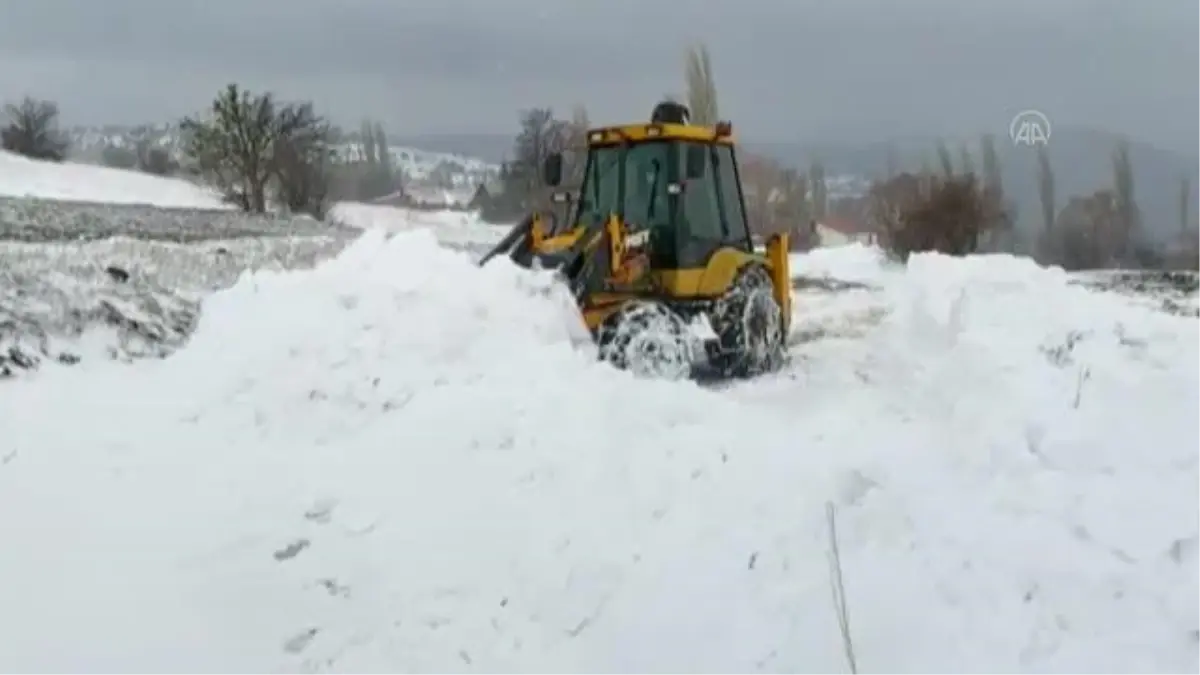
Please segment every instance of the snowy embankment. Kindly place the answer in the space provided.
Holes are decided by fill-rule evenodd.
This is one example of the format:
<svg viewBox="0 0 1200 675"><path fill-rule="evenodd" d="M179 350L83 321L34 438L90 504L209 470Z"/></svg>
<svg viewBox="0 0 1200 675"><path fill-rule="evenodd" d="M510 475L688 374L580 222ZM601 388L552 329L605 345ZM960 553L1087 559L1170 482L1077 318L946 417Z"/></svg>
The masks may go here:
<svg viewBox="0 0 1200 675"><path fill-rule="evenodd" d="M309 273L254 273L210 297L189 346L169 358L132 367L98 361L55 369L0 391L0 529L5 543L0 575L22 581L0 589L0 670L421 671L844 671L829 582L826 504L834 505L857 664L862 671L1191 671L1197 669L1197 322L1074 285L1066 275L1011 258L917 256L903 269L822 251L827 269L859 268L880 312L854 339L831 338L799 344L787 372L720 391L637 379L594 362L570 304L544 276L499 263L482 270L423 230L393 236L373 231ZM866 298L852 290L832 295L851 312Z"/></svg>
<svg viewBox="0 0 1200 675"><path fill-rule="evenodd" d="M305 269L338 253L352 238L343 233L333 236L247 238L180 244L122 237L90 242L33 244L0 242L0 378L37 368L43 360L71 364L96 357L123 360L170 354L185 343L200 317L202 298L212 291L232 285L247 269Z"/></svg>
<svg viewBox="0 0 1200 675"><path fill-rule="evenodd" d="M200 297L214 289L229 286L246 269L290 269L307 267L334 255L360 233L358 229L324 224L305 218L257 217L217 210L167 209L137 205L85 204L0 197L0 378L33 368L44 360L72 363L97 355L121 359L166 355L183 344L198 319Z"/></svg>
<svg viewBox="0 0 1200 675"><path fill-rule="evenodd" d="M169 354L183 344L198 320L201 296L232 284L243 271L259 269L305 269L336 254L365 228L379 228L394 232L433 226L448 245L479 248L498 238L493 228L463 220L462 214L440 213L413 214L399 209L339 203L326 224L305 217L249 216L227 209L207 190L185 181L87 165L44 163L0 152L0 196L0 206L0 378L35 368L44 360L71 364L98 355L124 360Z"/></svg>
<svg viewBox="0 0 1200 675"><path fill-rule="evenodd" d="M212 209L230 209L215 191L183 179L162 177L134 171L67 162L57 163L33 160L0 150L0 195L19 198L32 197L40 199L113 204L140 204L173 208Z"/></svg>

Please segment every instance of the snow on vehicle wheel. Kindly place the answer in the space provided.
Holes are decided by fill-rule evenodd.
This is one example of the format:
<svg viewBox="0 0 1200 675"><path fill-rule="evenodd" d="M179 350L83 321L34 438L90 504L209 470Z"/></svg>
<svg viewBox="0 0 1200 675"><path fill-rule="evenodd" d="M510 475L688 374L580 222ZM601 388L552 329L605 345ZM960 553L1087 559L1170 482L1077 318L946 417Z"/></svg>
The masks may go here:
<svg viewBox="0 0 1200 675"><path fill-rule="evenodd" d="M674 380L689 377L692 365L692 350L686 324L676 313L659 303L646 301L631 301L620 309L602 325L597 335L600 360L643 377Z"/></svg>
<svg viewBox="0 0 1200 675"><path fill-rule="evenodd" d="M719 351L714 356L715 365L726 374L735 377L747 377L775 370L784 364L786 345L782 311L775 298L772 282L765 269L757 265L751 265L741 271L728 292L717 302L712 315L712 323L719 340Z"/></svg>

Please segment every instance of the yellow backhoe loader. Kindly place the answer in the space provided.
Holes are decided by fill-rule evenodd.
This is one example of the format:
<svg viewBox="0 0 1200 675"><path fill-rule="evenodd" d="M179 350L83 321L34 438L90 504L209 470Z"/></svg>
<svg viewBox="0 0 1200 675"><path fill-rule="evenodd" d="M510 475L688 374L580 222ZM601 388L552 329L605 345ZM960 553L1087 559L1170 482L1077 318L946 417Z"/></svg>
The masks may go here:
<svg viewBox="0 0 1200 675"><path fill-rule="evenodd" d="M552 201L569 206L570 218L555 227L547 214L534 213L515 226L479 264L505 254L519 265L556 269L574 297L604 361L646 375L671 378L707 373L728 377L749 377L774 370L783 365L792 310L787 233L772 234L762 255L755 250L746 218L731 125L725 121L712 126L690 125L685 107L671 102L658 105L648 122L588 130L586 168L578 193L556 192ZM555 188L562 183L563 155L551 154L542 166L543 182Z"/></svg>

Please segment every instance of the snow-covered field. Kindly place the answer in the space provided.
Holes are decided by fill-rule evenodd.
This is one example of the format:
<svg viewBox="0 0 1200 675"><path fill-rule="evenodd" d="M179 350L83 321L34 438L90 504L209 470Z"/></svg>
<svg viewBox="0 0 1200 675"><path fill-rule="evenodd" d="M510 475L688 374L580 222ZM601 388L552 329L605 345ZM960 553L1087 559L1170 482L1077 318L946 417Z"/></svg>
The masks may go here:
<svg viewBox="0 0 1200 675"><path fill-rule="evenodd" d="M1148 307L1157 308L1168 312L1192 316L1200 316L1200 304L1197 293L1200 277L1194 272L1179 271L1165 272L1145 272L1113 270L1076 273L1074 281L1090 288L1119 293L1134 301Z"/></svg>
<svg viewBox="0 0 1200 675"><path fill-rule="evenodd" d="M158 206L184 208L229 209L214 191L179 178L165 178L139 172L70 163L61 164L31 160L5 151L0 151L0 195L15 197L33 197L71 201L128 204L148 204Z"/></svg>
<svg viewBox="0 0 1200 675"><path fill-rule="evenodd" d="M483 230L460 221L462 240L446 242L441 225L350 208L367 233L349 245L307 259L291 272L265 265L233 282L204 261L241 253L117 241L57 250L98 277L67 273L81 289L171 283L170 293L207 293L194 333L171 357L125 364L97 357L0 384L0 618L0 671L844 672L847 668L832 598L828 509L834 517L857 668L864 672L1161 672L1198 671L1199 322L1016 258L917 256L905 267L887 265L870 249L851 247L796 256L798 338L784 373L719 389L639 379L596 363L570 304L544 275L499 262L480 270L462 246ZM94 271L124 245L131 259L180 261L122 283Z"/></svg>
<svg viewBox="0 0 1200 675"><path fill-rule="evenodd" d="M835 503L857 659L864 670L1192 670L1196 664L1197 323L1067 284L1066 278L1015 260L916 258L905 271L880 271L887 315L863 337L806 343L784 375L716 392L685 384L641 381L597 365L573 339L574 314L534 275L500 265L481 270L422 231L394 236L375 231L314 272L253 275L210 299L190 345L169 359L135 367L88 362L0 390L0 427L10 430L0 485L0 529L6 533L5 576L25 579L0 606L5 669L238 670L841 670L840 644L829 598L824 503Z"/></svg>
<svg viewBox="0 0 1200 675"><path fill-rule="evenodd" d="M194 327L202 294L231 285L243 271L262 269L305 269L336 254L365 227L397 232L431 226L445 245L477 252L498 239L503 230L469 221L456 212L415 214L396 208L347 203L335 205L328 224L301 217L249 217L196 199L196 187L184 182L150 177L142 173L67 163L53 164L0 154L0 379L37 366L42 360L69 363L97 356L122 359L166 355L181 345ZM106 188L116 195L104 204ZM33 198L3 197L5 193Z"/></svg>

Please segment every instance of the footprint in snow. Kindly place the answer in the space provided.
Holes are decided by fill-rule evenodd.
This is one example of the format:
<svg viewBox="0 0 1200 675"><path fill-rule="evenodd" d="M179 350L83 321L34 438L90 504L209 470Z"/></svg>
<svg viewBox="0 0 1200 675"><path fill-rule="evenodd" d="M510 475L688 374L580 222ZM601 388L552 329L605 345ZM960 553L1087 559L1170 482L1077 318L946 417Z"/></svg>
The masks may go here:
<svg viewBox="0 0 1200 675"><path fill-rule="evenodd" d="M319 524L326 524L330 522L332 518L333 512L337 504L336 500L328 499L323 499L315 502L304 514L304 518L309 521Z"/></svg>
<svg viewBox="0 0 1200 675"><path fill-rule="evenodd" d="M283 648L286 653L297 654L303 651L312 641L319 632L318 628L313 627L305 630L297 634L286 640L283 644Z"/></svg>
<svg viewBox="0 0 1200 675"><path fill-rule="evenodd" d="M310 546L311 542L307 539L297 539L283 548L274 552L273 556L276 561L284 561L289 560L295 557L301 552Z"/></svg>

